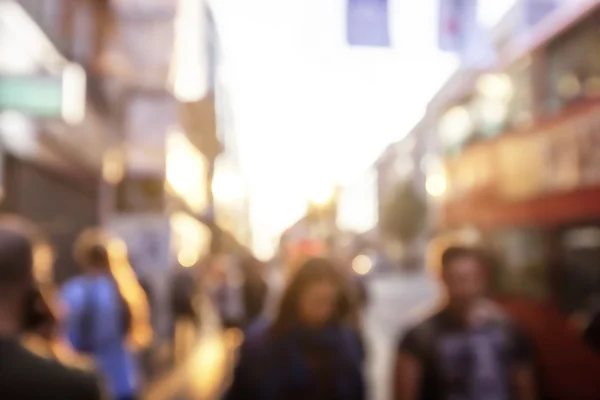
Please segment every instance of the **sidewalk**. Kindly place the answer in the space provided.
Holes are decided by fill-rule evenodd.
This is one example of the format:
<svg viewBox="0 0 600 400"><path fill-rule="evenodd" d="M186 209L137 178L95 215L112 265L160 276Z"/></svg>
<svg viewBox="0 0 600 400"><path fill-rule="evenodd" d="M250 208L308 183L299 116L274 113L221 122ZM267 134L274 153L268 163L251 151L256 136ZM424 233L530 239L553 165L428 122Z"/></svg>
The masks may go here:
<svg viewBox="0 0 600 400"><path fill-rule="evenodd" d="M186 399L203 400L212 400L217 399L224 389L232 367L235 351L240 341L240 335L232 332L224 333L221 328L219 319L208 299L202 301L201 310L202 325L196 341L185 360L176 365L174 369L161 379L151 385L144 396L144 400L182 400Z"/></svg>

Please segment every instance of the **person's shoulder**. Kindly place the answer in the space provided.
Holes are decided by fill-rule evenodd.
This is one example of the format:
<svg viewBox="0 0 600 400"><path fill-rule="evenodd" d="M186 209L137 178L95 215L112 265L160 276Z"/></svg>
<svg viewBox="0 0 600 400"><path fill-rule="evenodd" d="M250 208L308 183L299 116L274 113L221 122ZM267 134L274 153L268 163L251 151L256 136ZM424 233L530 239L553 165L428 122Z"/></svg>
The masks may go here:
<svg viewBox="0 0 600 400"><path fill-rule="evenodd" d="M38 356L23 348L16 356L17 359L13 360L15 368L12 369L16 382L21 382L23 386L23 390L30 390L33 392L43 394L48 398L77 399L85 399L94 400L102 398L98 379L95 374L80 369L67 367L53 360Z"/></svg>
<svg viewBox="0 0 600 400"><path fill-rule="evenodd" d="M520 328L516 320L514 320L510 314L499 305L491 301L482 301L480 305L475 310L475 318L489 323L503 329L512 330L519 330Z"/></svg>
<svg viewBox="0 0 600 400"><path fill-rule="evenodd" d="M98 377L93 373L82 368L69 367L56 363L53 374L49 375L50 377L54 376L57 382L61 383L54 389L59 393L70 394L72 398L81 399L99 400L101 397L101 392Z"/></svg>
<svg viewBox="0 0 600 400"><path fill-rule="evenodd" d="M426 314L421 316L421 318L408 325L408 327L401 336L397 344L397 351L412 354L414 357L421 358L425 357L434 340L436 335L439 330L443 315L441 310L437 309L435 310L431 310Z"/></svg>
<svg viewBox="0 0 600 400"><path fill-rule="evenodd" d="M77 304L81 302L81 298L83 297L85 292L84 285L84 278L80 276L70 279L61 286L60 291L62 298L67 301L69 305Z"/></svg>
<svg viewBox="0 0 600 400"><path fill-rule="evenodd" d="M422 334L426 332L437 328L441 321L443 317L443 310L437 309L430 309L426 312L422 314L408 323L408 327L405 332L405 335L414 334Z"/></svg>
<svg viewBox="0 0 600 400"><path fill-rule="evenodd" d="M72 278L65 282L62 286L62 291L65 292L69 292L79 290L83 285L85 280L83 276L77 276Z"/></svg>

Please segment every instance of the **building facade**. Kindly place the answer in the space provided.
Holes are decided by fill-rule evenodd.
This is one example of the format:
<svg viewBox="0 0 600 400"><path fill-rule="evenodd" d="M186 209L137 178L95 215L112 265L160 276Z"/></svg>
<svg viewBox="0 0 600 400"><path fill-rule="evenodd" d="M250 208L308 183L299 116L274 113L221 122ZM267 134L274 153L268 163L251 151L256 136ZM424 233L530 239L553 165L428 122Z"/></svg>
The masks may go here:
<svg viewBox="0 0 600 400"><path fill-rule="evenodd" d="M5 1L0 4L0 100L0 132L2 136L2 211L21 215L40 225L55 247L56 261L55 279L60 283L79 271L73 259L71 247L74 239L85 228L100 224L102 216L100 202L103 152L106 139L114 132L108 97L102 88L105 77L101 71L98 54L102 53L111 31L112 12L107 2L24 1Z"/></svg>

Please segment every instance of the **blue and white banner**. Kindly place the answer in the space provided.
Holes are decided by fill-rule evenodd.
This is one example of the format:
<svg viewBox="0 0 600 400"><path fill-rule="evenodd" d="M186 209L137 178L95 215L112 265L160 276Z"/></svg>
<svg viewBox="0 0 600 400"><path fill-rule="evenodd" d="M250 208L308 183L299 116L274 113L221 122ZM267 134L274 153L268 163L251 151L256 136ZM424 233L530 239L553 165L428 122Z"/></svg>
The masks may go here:
<svg viewBox="0 0 600 400"><path fill-rule="evenodd" d="M348 0L347 9L347 39L349 44L353 46L384 47L390 46L389 20L388 9L388 0Z"/></svg>
<svg viewBox="0 0 600 400"><path fill-rule="evenodd" d="M470 35L474 30L477 24L477 0L440 0L439 17L439 46L441 50L460 54L464 53L469 44Z"/></svg>
<svg viewBox="0 0 600 400"><path fill-rule="evenodd" d="M489 68L495 61L496 57L495 50L488 31L480 24L477 17L478 5L478 0L440 0L439 18L439 46L441 50L456 53L460 58L464 65L473 68Z"/></svg>

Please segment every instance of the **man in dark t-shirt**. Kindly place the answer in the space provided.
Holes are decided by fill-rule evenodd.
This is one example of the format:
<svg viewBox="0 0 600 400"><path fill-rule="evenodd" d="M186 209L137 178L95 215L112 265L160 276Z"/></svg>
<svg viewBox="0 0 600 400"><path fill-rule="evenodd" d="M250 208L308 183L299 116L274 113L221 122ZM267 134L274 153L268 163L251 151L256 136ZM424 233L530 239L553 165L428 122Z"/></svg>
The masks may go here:
<svg viewBox="0 0 600 400"><path fill-rule="evenodd" d="M0 399L13 400L43 400L50 399L73 400L99 400L101 396L99 385L94 376L78 370L68 368L54 361L42 358L25 349L18 339L23 331L24 323L33 310L27 309L32 305L26 301L37 288L35 276L48 266L39 265L40 261L34 255L41 240L34 227L15 217L0 217Z"/></svg>
<svg viewBox="0 0 600 400"><path fill-rule="evenodd" d="M466 248L453 247L447 250L442 257L442 280L447 292L447 301L438 312L408 331L399 343L395 387L397 400L532 400L536 398L532 365L532 355L527 339L518 328L500 309L484 298L486 277L484 258L476 251Z"/></svg>

